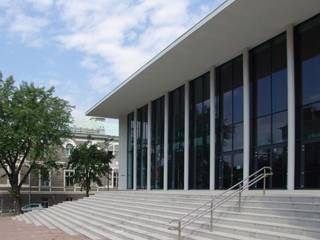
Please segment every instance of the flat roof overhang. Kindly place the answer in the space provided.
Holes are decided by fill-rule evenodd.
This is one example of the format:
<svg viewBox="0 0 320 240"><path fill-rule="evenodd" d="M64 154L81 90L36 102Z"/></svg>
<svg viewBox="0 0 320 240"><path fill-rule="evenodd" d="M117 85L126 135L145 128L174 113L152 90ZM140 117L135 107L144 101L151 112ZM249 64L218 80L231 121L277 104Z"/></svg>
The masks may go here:
<svg viewBox="0 0 320 240"><path fill-rule="evenodd" d="M290 24L297 24L319 13L320 11L320 0L227 0L215 10L170 45L147 63L111 92L94 106L87 111L87 115L109 118L118 118L123 115L125 115L153 100L176 88L208 71L211 66L217 66L241 54L244 48L251 48L285 31L286 27Z"/></svg>

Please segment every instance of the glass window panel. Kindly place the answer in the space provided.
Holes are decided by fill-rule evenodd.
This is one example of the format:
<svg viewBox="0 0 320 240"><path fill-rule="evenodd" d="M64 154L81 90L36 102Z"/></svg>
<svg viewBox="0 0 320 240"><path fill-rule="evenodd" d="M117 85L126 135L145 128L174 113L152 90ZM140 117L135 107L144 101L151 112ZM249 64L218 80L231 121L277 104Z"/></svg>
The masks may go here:
<svg viewBox="0 0 320 240"><path fill-rule="evenodd" d="M222 91L223 96L222 103L223 115L224 123L227 125L232 123L232 74L232 62L228 62L230 63L225 64L222 66L220 71Z"/></svg>
<svg viewBox="0 0 320 240"><path fill-rule="evenodd" d="M133 189L133 164L134 140L134 113L129 113L127 119L127 125L128 123L127 129L128 133L127 134L127 142L128 140L127 147L127 189Z"/></svg>
<svg viewBox="0 0 320 240"><path fill-rule="evenodd" d="M233 119L234 123L242 122L243 120L243 87L239 87L233 90Z"/></svg>
<svg viewBox="0 0 320 240"><path fill-rule="evenodd" d="M315 142L313 143L309 143L304 145L303 157L304 161L304 165L301 170L301 174L303 179L303 188L307 188L312 189L319 188L320 184L320 142Z"/></svg>
<svg viewBox="0 0 320 240"><path fill-rule="evenodd" d="M288 131L288 124L287 115L287 111L283 112L273 115L272 119L273 123L272 125L273 129L273 143L279 143L287 141Z"/></svg>
<svg viewBox="0 0 320 240"><path fill-rule="evenodd" d="M168 189L184 189L184 113L185 115L184 108L184 86L183 86L169 93L169 127L168 154Z"/></svg>
<svg viewBox="0 0 320 240"><path fill-rule="evenodd" d="M223 131L222 138L223 136L222 142L222 146L223 152L230 151L232 150L232 140L233 130L233 126L231 125L227 125L229 126L223 126Z"/></svg>
<svg viewBox="0 0 320 240"><path fill-rule="evenodd" d="M255 95L256 115L257 117L265 115L270 113L271 111L271 75L270 77L271 71L271 49L270 43L266 43L253 50L252 55L253 56L252 61L253 66L252 71L252 75L255 86Z"/></svg>
<svg viewBox="0 0 320 240"><path fill-rule="evenodd" d="M320 136L320 103L316 103L314 104L308 105L303 107L302 124L302 129L303 139L306 140L306 139L319 138Z"/></svg>
<svg viewBox="0 0 320 240"><path fill-rule="evenodd" d="M256 121L256 145L259 146L269 144L271 144L271 116L267 116L267 117L258 118Z"/></svg>
<svg viewBox="0 0 320 240"><path fill-rule="evenodd" d="M272 184L272 188L284 188L287 184L287 148L273 148L272 155L272 166L271 164L273 174L271 177Z"/></svg>
<svg viewBox="0 0 320 240"><path fill-rule="evenodd" d="M298 72L297 77L301 79L302 99L302 103L305 104L311 103L316 101L320 101L320 40L320 16L314 18L298 27L296 33L296 51L298 67Z"/></svg>
<svg viewBox="0 0 320 240"><path fill-rule="evenodd" d="M235 150L242 149L243 147L243 123L239 123L241 124L235 124L233 130L233 149Z"/></svg>
<svg viewBox="0 0 320 240"><path fill-rule="evenodd" d="M147 105L137 110L137 115L137 188L140 189L145 189L147 186L147 136L148 114L148 107Z"/></svg>
<svg viewBox="0 0 320 240"><path fill-rule="evenodd" d="M276 38L272 42L272 113L282 111L287 109L287 61L286 36L283 34Z"/></svg>
<svg viewBox="0 0 320 240"><path fill-rule="evenodd" d="M151 138L151 189L163 189L163 169L164 147L164 97L162 97L152 102L152 116L151 133L152 131Z"/></svg>
<svg viewBox="0 0 320 240"><path fill-rule="evenodd" d="M243 153L236 153L238 154L234 154L233 159L233 178L232 185L233 185L241 181L242 181L243 177Z"/></svg>
<svg viewBox="0 0 320 240"><path fill-rule="evenodd" d="M190 82L190 122L189 126L190 130L189 167L189 189L209 189L209 148L210 144L209 141L210 121L209 88L209 75L207 72L206 74Z"/></svg>

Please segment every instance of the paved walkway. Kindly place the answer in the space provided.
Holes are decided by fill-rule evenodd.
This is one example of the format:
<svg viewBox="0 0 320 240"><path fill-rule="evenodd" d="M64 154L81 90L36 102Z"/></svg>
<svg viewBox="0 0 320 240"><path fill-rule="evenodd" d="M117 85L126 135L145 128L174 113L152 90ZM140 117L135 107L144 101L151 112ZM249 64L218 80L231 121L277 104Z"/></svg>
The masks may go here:
<svg viewBox="0 0 320 240"><path fill-rule="evenodd" d="M36 226L29 224L24 223L16 220L14 220L10 217L0 217L0 239L3 240L83 240L87 238L80 236L72 236L68 235L61 231L57 229L51 230L43 226Z"/></svg>

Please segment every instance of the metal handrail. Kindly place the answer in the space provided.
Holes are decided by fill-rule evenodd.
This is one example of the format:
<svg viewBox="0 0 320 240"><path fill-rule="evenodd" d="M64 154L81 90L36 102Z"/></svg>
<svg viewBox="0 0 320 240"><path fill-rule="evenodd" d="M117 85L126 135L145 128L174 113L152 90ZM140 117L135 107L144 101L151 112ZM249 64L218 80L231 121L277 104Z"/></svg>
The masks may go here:
<svg viewBox="0 0 320 240"><path fill-rule="evenodd" d="M177 226L168 227L171 230L178 230L178 240L181 240L181 233L184 228L198 219L202 217L210 212L210 230L213 231L213 211L219 207L223 204L231 199L238 194L239 199L238 200L238 206L240 211L241 203L241 193L249 188L263 179L263 195L265 195L266 187L266 178L273 174L271 167L263 167L249 176L244 179L231 187L216 197L206 202L197 208L191 211L180 218L169 221L169 224L172 224L173 222L177 222Z"/></svg>

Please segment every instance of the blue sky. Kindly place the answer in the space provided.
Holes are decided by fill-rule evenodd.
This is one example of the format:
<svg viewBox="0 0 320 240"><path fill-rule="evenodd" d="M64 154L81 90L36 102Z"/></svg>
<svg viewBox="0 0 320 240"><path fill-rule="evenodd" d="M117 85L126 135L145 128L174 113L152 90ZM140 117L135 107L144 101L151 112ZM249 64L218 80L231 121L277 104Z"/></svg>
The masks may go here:
<svg viewBox="0 0 320 240"><path fill-rule="evenodd" d="M0 70L4 76L13 75L17 82L23 81L32 82L40 86L55 86L57 95L69 101L75 107L73 114L76 124L85 127L91 124L84 114L88 109L146 62L220 4L223 0L112 0L0 0ZM108 134L118 135L118 121L109 119L104 123L105 127Z"/></svg>

